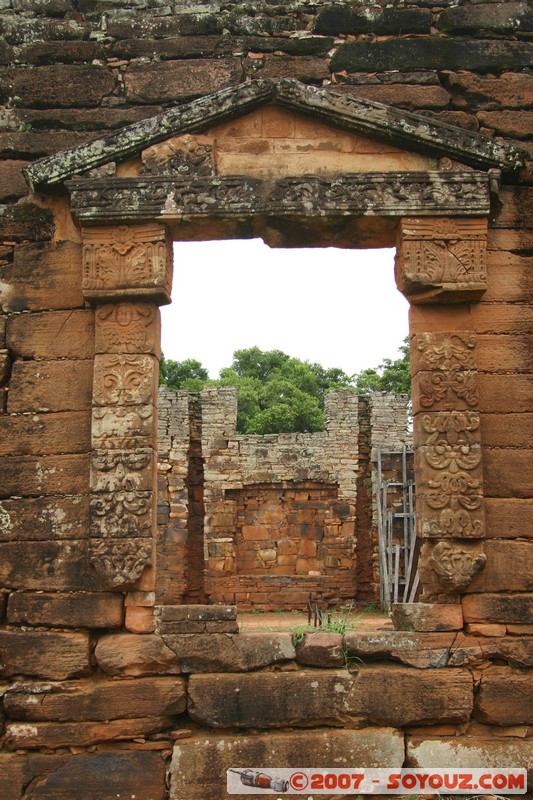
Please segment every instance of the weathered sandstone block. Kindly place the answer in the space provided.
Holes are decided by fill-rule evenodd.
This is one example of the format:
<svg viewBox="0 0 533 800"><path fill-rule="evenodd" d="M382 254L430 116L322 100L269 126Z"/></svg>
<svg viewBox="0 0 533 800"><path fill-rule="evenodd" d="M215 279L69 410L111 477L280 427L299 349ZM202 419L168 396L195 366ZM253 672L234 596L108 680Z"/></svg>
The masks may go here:
<svg viewBox="0 0 533 800"><path fill-rule="evenodd" d="M145 800L165 800L167 796L165 785L166 763L157 752L140 752L120 750L94 753L82 753L70 756L45 755L38 753L31 753L27 755L0 753L0 788L3 800L20 800L31 781L33 800L72 800L73 796L80 800L117 800L117 796L136 796Z"/></svg>
<svg viewBox="0 0 533 800"><path fill-rule="evenodd" d="M8 410L12 413L52 411L76 411L90 408L92 395L93 364L91 359L84 360L34 361L16 361L13 366L9 387L9 401Z"/></svg>
<svg viewBox="0 0 533 800"><path fill-rule="evenodd" d="M355 764L361 767L401 767L403 759L403 738L400 732L390 728L376 728L360 730L335 730L323 728L315 731L269 732L265 734L249 735L216 734L200 735L179 742L175 745L170 770L170 800L220 800L226 790L226 770L231 767L277 767L281 765L289 767L327 767L334 763L339 767L353 768ZM250 795L231 795L238 800L245 800Z"/></svg>
<svg viewBox="0 0 533 800"><path fill-rule="evenodd" d="M356 663L359 658L364 662L391 658L407 665L422 668L433 668L447 666L449 653L456 634L452 632L446 633L431 633L400 631L380 631L376 632L360 631L350 631L344 635L344 644L348 657L353 658Z"/></svg>
<svg viewBox="0 0 533 800"><path fill-rule="evenodd" d="M17 358L49 358L52 353L55 358L70 358L79 359L92 358L94 353L94 313L89 310L77 310L73 311L55 311L13 316L8 320L7 333L7 346Z"/></svg>
<svg viewBox="0 0 533 800"><path fill-rule="evenodd" d="M190 678L189 689L188 713L196 721L216 728L229 727L277 728L289 725L301 726L318 725L342 725L346 718L344 707L353 679L349 672L336 670L326 671L306 671L283 673L266 673L242 675L194 675Z"/></svg>
<svg viewBox="0 0 533 800"><path fill-rule="evenodd" d="M118 680L83 680L54 684L37 682L18 684L4 695L4 704L9 717L14 720L27 721L82 722L86 720L101 721L112 719L126 719L153 716L168 716L182 713L186 706L186 692L183 678L156 677Z"/></svg>
<svg viewBox="0 0 533 800"><path fill-rule="evenodd" d="M252 670L278 663L295 659L296 655L292 640L291 633L252 633L240 633L234 640L242 656L246 670Z"/></svg>
<svg viewBox="0 0 533 800"><path fill-rule="evenodd" d="M34 69L11 70L5 74L6 88L11 94L18 95L20 106L41 108L49 106L64 107L97 106L105 95L111 94L115 86L115 79L110 70L98 65L67 65L59 64L44 66ZM80 86L84 86L84 91L80 92Z"/></svg>
<svg viewBox="0 0 533 800"><path fill-rule="evenodd" d="M345 705L345 710L351 718L366 724L402 726L451 722L465 722L470 718L473 702L473 678L467 670L452 669L434 670L420 670L397 666L364 666L356 675Z"/></svg>
<svg viewBox="0 0 533 800"><path fill-rule="evenodd" d="M239 629L237 621L237 610L235 606L222 606L194 605L180 606L162 606L158 612L158 627L162 634L213 633L238 633Z"/></svg>
<svg viewBox="0 0 533 800"><path fill-rule="evenodd" d="M83 299L81 289L81 245L71 242L46 244L40 243L22 245L15 247L13 263L4 268L2 286L0 290L0 305L5 312L14 311L44 311L50 309L64 309L83 308Z"/></svg>
<svg viewBox="0 0 533 800"><path fill-rule="evenodd" d="M118 628L124 623L123 595L111 593L73 593L65 594L17 592L10 594L8 612L8 622L17 624L42 625L61 627Z"/></svg>
<svg viewBox="0 0 533 800"><path fill-rule="evenodd" d="M95 657L99 667L108 675L123 675L138 676L154 674L174 674L180 672L178 659L159 636L149 634L145 635L129 634L112 634L101 637L98 642L95 651Z"/></svg>
<svg viewBox="0 0 533 800"><path fill-rule="evenodd" d="M5 800L20 800L27 785L40 775L52 773L69 759L67 755L46 755L39 753L34 753L23 755L3 751L0 755L0 796Z"/></svg>
<svg viewBox="0 0 533 800"><path fill-rule="evenodd" d="M150 717L139 719L114 720L101 722L57 723L50 722L26 723L11 723L6 726L5 745L9 750L45 748L56 748L67 747L75 742L77 746L89 746L104 742L126 740L147 736L157 733L171 726L172 722L168 717Z"/></svg>
<svg viewBox="0 0 533 800"><path fill-rule="evenodd" d="M67 455L19 457L0 457L0 472L2 476L2 481L0 487L0 497L21 496L62 495L80 495L86 492L89 479L89 455Z"/></svg>
<svg viewBox="0 0 533 800"><path fill-rule="evenodd" d="M457 605L447 604L412 603L393 604L392 619L394 626L397 630L426 631L450 631L463 629L463 619L461 607Z"/></svg>
<svg viewBox="0 0 533 800"><path fill-rule="evenodd" d="M129 606L126 608L125 621L125 626L128 631L140 634L153 633L155 629L155 621L153 608Z"/></svg>
<svg viewBox="0 0 533 800"><path fill-rule="evenodd" d="M0 634L0 675L6 676L19 675L26 675L57 680L62 680L88 674L90 670L89 636L83 633L42 632L36 631L12 631L2 630Z"/></svg>
<svg viewBox="0 0 533 800"><path fill-rule="evenodd" d="M486 540L483 545L486 556L485 568L473 578L470 584L464 591L468 592L533 591L533 542L513 541Z"/></svg>
<svg viewBox="0 0 533 800"><path fill-rule="evenodd" d="M499 663L506 661L511 667L533 667L533 637L528 635L491 637L483 636L465 636L459 633L450 651L449 666L469 666L484 661L497 659ZM527 632L532 633L533 629Z"/></svg>
<svg viewBox="0 0 533 800"><path fill-rule="evenodd" d="M290 634L264 634L242 633L235 635L211 633L207 634L200 633L196 634L162 634L163 640L179 659L180 671L187 673L208 672L241 672L266 666L277 662L289 660L295 657L295 651L290 638Z"/></svg>
<svg viewBox="0 0 533 800"><path fill-rule="evenodd" d="M508 667L494 667L483 671L479 692L477 693L474 708L474 717L480 721L492 725L533 725L533 669L523 669L519 670Z"/></svg>
<svg viewBox="0 0 533 800"><path fill-rule="evenodd" d="M26 183L22 174L22 169L28 166L28 161L12 160L2 162L0 166L0 202L7 202L19 199L27 194L28 188Z"/></svg>
<svg viewBox="0 0 533 800"><path fill-rule="evenodd" d="M48 455L87 452L90 448L90 436L91 418L89 410L68 412L33 415L29 417L25 415L0 415L0 456L29 455Z"/></svg>
<svg viewBox="0 0 533 800"><path fill-rule="evenodd" d="M62 539L82 539L87 535L88 521L89 500L87 496L80 496L68 497L54 496L50 498L24 498L23 502L18 499L1 501L1 509L0 540L5 541L13 540L22 541L27 540L54 541Z"/></svg>
<svg viewBox="0 0 533 800"><path fill-rule="evenodd" d="M67 542L61 541L14 541L0 542L0 586L16 589L29 590L48 590L61 592L90 590L94 585L87 564L87 541L71 540Z"/></svg>
<svg viewBox="0 0 533 800"><path fill-rule="evenodd" d="M316 632L318 633L306 633L295 649L298 662L309 666L328 667L342 667L344 662L343 645L343 638L340 633L336 633Z"/></svg>
<svg viewBox="0 0 533 800"><path fill-rule="evenodd" d="M188 714L196 721L216 727L247 727L268 728L286 725L305 726L325 724L341 725L350 720L361 726L372 724L400 726L441 722L464 722L470 717L473 701L473 683L471 674L465 670L419 670L396 666L364 666L354 675L348 672L319 670L284 673L262 673L258 675L228 676L197 675L190 678Z"/></svg>
<svg viewBox="0 0 533 800"><path fill-rule="evenodd" d="M528 783L533 779L533 738L522 739L518 738L490 736L489 738L463 736L459 737L425 739L420 736L407 737L407 757L405 763L405 767L440 767L444 764L460 768L509 768L524 767L528 768Z"/></svg>
<svg viewBox="0 0 533 800"><path fill-rule="evenodd" d="M240 63L238 59L229 58L206 61L196 60L160 62L156 65L134 64L127 70L125 79L126 93L129 102L140 103L154 103L167 102L202 95L225 88L227 86L238 83L240 79Z"/></svg>
<svg viewBox="0 0 533 800"><path fill-rule="evenodd" d="M461 108L475 107L490 110L501 108L533 108L533 76L526 73L515 74L507 72L498 77L487 77L469 74L448 74L446 82L452 93L454 107Z"/></svg>
<svg viewBox="0 0 533 800"><path fill-rule="evenodd" d="M533 414L527 413L503 413L501 414L487 414L482 416L481 423L483 443L485 447L522 447L524 442L533 440ZM533 352L533 336L529 350ZM527 359L522 362L527 365ZM533 372L533 363L530 368Z"/></svg>
<svg viewBox="0 0 533 800"><path fill-rule="evenodd" d="M530 470L531 460L531 450L511 448L503 449L487 449L484 454L484 471L485 495L492 497L512 497L529 498L533 497L533 477ZM516 386L514 381L508 385L508 391L513 395L513 408L517 408L514 400L516 390L518 396L521 388ZM530 387L526 389L528 399L524 396L524 402L531 403Z"/></svg>
<svg viewBox="0 0 533 800"><path fill-rule="evenodd" d="M462 606L465 622L484 622L520 624L533 624L533 594L497 594L488 593L467 595L462 598Z"/></svg>

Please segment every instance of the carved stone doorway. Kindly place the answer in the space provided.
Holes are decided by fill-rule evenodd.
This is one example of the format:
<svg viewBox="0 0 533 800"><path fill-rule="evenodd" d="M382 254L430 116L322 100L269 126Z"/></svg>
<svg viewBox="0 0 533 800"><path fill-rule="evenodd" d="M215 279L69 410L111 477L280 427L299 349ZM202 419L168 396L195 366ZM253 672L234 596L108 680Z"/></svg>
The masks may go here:
<svg viewBox="0 0 533 800"><path fill-rule="evenodd" d="M30 184L46 194L47 187L64 183L70 193L70 209L81 226L84 249L83 291L86 302L94 307L96 326L92 434L90 559L102 588L120 589L154 586L155 473L157 364L159 355L159 305L169 302L172 268L171 240L259 235L272 245L323 244L349 247L397 245L396 279L411 304L411 341L418 535L424 538L422 582L426 596L449 599L465 587L483 562L481 539L484 531L481 436L478 403L475 331L465 310L486 291L485 254L487 224L501 174L510 175L521 167L521 157L513 148L428 118L285 79L277 83L253 81L169 111L94 142L34 163L26 172ZM228 144L237 130L242 147L235 153ZM332 132L325 147L323 126Z"/></svg>

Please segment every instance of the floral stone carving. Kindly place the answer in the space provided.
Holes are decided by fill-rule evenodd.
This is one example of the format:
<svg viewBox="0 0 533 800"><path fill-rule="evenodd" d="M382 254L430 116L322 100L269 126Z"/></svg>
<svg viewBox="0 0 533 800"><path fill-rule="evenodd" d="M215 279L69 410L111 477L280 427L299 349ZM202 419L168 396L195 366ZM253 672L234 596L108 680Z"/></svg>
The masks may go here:
<svg viewBox="0 0 533 800"><path fill-rule="evenodd" d="M91 521L90 533L93 538L121 539L150 535L152 524L152 511L153 493L136 491L121 490L93 495L90 503Z"/></svg>
<svg viewBox="0 0 533 800"><path fill-rule="evenodd" d="M475 575L485 566L486 556L481 549L481 544L470 544L454 541L443 541L432 547L429 553L425 552L421 561L421 572L427 571L428 567L435 575L440 590L448 594L453 594L463 591L470 583Z"/></svg>
<svg viewBox="0 0 533 800"><path fill-rule="evenodd" d="M90 540L89 549L89 560L101 581L104 588L120 589L133 587L135 583L141 576L145 568L152 564L152 539L103 540Z"/></svg>
<svg viewBox="0 0 533 800"><path fill-rule="evenodd" d="M460 302L479 298L487 288L486 261L487 219L420 218L416 219L405 218L401 220L396 262L396 278L399 290L413 303L446 302Z"/></svg>
<svg viewBox="0 0 533 800"><path fill-rule="evenodd" d="M144 355L116 355L112 354L96 356L95 361L93 389L93 406L141 405L152 404L154 400L157 372L157 362L152 356Z"/></svg>
<svg viewBox="0 0 533 800"><path fill-rule="evenodd" d="M160 324L158 309L153 304L124 302L115 304L104 304L97 308L95 316L96 328L96 353L144 353L159 354Z"/></svg>
<svg viewBox="0 0 533 800"><path fill-rule="evenodd" d="M92 413L92 444L94 448L102 450L136 450L140 448L155 447L155 440L156 436L154 406L150 405L141 405L137 406L130 406L94 407Z"/></svg>
<svg viewBox="0 0 533 800"><path fill-rule="evenodd" d="M416 403L421 409L450 410L476 407L479 402L475 353L476 337L474 333L432 333L420 334L414 337L413 358L414 373L413 388Z"/></svg>
<svg viewBox="0 0 533 800"><path fill-rule="evenodd" d="M417 465L420 478L417 487L417 509L419 533L425 537L459 537L478 538L484 536L484 519L481 462L480 422L478 413L469 411L453 411L419 415L415 419L415 442L417 446Z"/></svg>
<svg viewBox="0 0 533 800"><path fill-rule="evenodd" d="M92 302L120 297L124 298L147 297L159 303L170 303L172 260L172 254L169 237L164 226L155 224L121 225L113 227L82 228L83 242L83 278L82 285L84 297Z"/></svg>

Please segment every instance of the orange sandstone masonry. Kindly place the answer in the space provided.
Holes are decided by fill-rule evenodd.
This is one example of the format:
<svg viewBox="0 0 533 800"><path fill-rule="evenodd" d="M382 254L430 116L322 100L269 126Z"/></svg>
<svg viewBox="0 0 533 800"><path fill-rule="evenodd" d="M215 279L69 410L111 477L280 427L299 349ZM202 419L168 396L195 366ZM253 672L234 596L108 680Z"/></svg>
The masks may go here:
<svg viewBox="0 0 533 800"><path fill-rule="evenodd" d="M533 19L527 3L410 4L399 7L291 2L282 6L179 2L104 9L98 2L2 3L0 163L0 795L4 800L107 800L128 794L148 800L220 800L230 766L361 767L527 767L533 781L533 647L531 408L532 261L531 125ZM206 602L247 590L264 606L299 602L306 579L341 600L375 585L378 575L371 532L376 513L365 477L373 474L372 432L389 428L383 406L343 401L351 424L341 436L333 413L311 456L303 441L278 438L267 446L236 437L228 415L229 399L158 396L159 304L171 300L172 241L253 236L278 246L338 246L356 248L397 246L396 280L410 302L417 525L420 549L420 601L394 608L394 629L309 636L295 648L288 632L239 633L236 608Z"/></svg>

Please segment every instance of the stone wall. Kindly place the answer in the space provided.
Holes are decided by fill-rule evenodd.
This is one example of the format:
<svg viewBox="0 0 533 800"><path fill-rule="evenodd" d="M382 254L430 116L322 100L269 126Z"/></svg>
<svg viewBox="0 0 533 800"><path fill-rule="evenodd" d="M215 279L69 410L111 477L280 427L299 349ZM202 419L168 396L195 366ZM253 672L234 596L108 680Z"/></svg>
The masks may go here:
<svg viewBox="0 0 533 800"><path fill-rule="evenodd" d="M195 595L190 584L200 582L211 602L236 602L240 609L305 608L309 592L331 607L357 599L376 599L379 583L376 510L366 514L357 507L375 493L376 474L370 471L369 450L379 447L398 452L409 437L407 430L406 399L389 395L362 397L350 392L329 393L325 400L325 432L310 434L280 434L261 436L236 435L237 402L235 389L207 389L198 397L159 389L159 411L159 535L162 539L158 585L160 602L169 603L164 591L191 602ZM198 444L202 467L199 484L191 485L191 453ZM368 421L366 458L361 459L360 414ZM203 502L198 515L188 503L195 492ZM200 556L194 563L191 548ZM364 491L361 501L358 495L358 486ZM391 456L394 463L402 460Z"/></svg>
<svg viewBox="0 0 533 800"><path fill-rule="evenodd" d="M413 289L410 259L425 250L458 254L457 242L486 240L483 276L463 294L448 286L442 304L433 290L411 308L417 472L427 487L449 471L429 440L440 432L452 454L459 439L473 458L459 468L471 494L421 493L427 597L415 621L406 614L386 640L368 641L362 633L342 645L364 664L338 671L340 644L309 643L297 654L286 638L207 632L207 621L156 618L151 521L148 512L132 558L127 535L109 550L98 517L106 479L119 480L126 470L109 452L136 420L135 436L149 462L140 492L152 493L154 394L142 403L92 406L94 376L116 356L119 368L135 356L143 374L155 374L158 351L157 313L148 314L142 300L120 287L98 306L97 287L85 287L81 229L69 212L69 191L62 182L28 193L20 168L40 157L120 129L123 125L250 77L291 77L351 99L369 98L486 136L492 147L513 142L531 154L532 16L527 3L418 2L398 7L297 2L281 6L181 2L105 3L76 0L2 0L0 56L0 379L0 644L1 706L0 795L7 800L110 800L120 793L158 800L218 800L223 794L224 753L236 753L241 764L328 765L339 756L351 765L532 765L533 620L531 414L532 191L530 169L503 174L500 189L492 176L493 205L477 212L488 221L487 232L442 232L431 242L424 224L387 215L304 218L299 223L234 215L229 222L175 220L174 238L264 235L272 243L372 246L397 244L402 253L398 270L405 291ZM372 163L402 170L402 151L379 144L368 159L336 131L326 140L329 165ZM275 129L287 116L266 112L260 136L239 137L242 152L277 152L278 166L295 130ZM319 156L321 132L305 138L303 122L292 148L291 169L312 148L300 169L329 169ZM404 162L453 172L454 154L437 158L429 143ZM192 507L176 469L176 521ZM168 544L183 546L184 526L168 520ZM139 173L141 153L117 165L122 176ZM463 189L444 216L471 207ZM159 222L142 236L160 244L165 235ZM438 400L433 390L442 377L446 391ZM204 155L193 148L193 159L201 169ZM105 458L90 459L105 441ZM237 716L236 704L235 682L243 699ZM451 150L459 134L447 128ZM119 297L137 307L117 309ZM122 501L142 500L125 490ZM132 513L123 502L118 520ZM439 200L430 191L424 207ZM328 712L323 699L337 701Z"/></svg>

